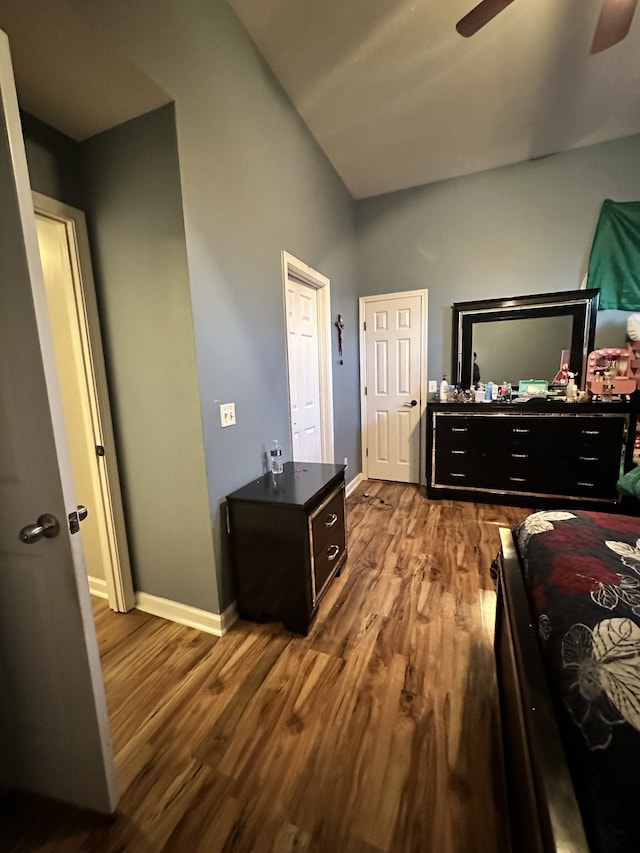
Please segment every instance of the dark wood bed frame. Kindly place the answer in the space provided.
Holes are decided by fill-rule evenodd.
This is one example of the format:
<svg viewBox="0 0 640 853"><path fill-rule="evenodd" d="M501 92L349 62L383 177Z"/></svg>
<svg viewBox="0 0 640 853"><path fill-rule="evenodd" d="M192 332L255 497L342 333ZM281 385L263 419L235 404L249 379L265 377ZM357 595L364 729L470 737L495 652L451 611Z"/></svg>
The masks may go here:
<svg viewBox="0 0 640 853"><path fill-rule="evenodd" d="M589 847L548 688L535 627L532 622L522 572L510 529L500 528L502 550L499 556L497 595L495 650L505 771L507 789L512 850L516 853L588 853Z"/></svg>

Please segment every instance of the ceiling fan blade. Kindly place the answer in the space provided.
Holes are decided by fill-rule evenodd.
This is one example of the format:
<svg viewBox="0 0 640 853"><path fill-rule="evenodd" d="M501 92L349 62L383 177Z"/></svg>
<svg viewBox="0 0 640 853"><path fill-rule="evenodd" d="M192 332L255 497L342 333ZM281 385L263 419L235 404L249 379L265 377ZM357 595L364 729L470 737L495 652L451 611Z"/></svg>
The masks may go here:
<svg viewBox="0 0 640 853"><path fill-rule="evenodd" d="M621 41L629 31L638 0L604 0L594 37L590 53L594 54L602 51Z"/></svg>
<svg viewBox="0 0 640 853"><path fill-rule="evenodd" d="M513 2L513 0L483 0L468 13L456 24L456 28L459 34L465 37L470 37L496 16L496 15Z"/></svg>

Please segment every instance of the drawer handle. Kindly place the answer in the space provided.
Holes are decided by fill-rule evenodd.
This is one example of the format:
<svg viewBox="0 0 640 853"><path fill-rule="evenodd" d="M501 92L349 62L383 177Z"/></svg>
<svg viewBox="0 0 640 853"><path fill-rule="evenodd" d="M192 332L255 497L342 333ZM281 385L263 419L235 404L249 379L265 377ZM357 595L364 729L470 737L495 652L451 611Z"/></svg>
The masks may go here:
<svg viewBox="0 0 640 853"><path fill-rule="evenodd" d="M520 434L527 434L531 431L530 430L529 428L517 428L513 427L513 433Z"/></svg>
<svg viewBox="0 0 640 853"><path fill-rule="evenodd" d="M457 433L465 433L469 430L468 429L467 427L453 427L452 426L451 431Z"/></svg>
<svg viewBox="0 0 640 853"><path fill-rule="evenodd" d="M327 551L327 557L328 561L332 561L336 559L336 558L340 552L340 546L336 544L332 544Z"/></svg>
<svg viewBox="0 0 640 853"><path fill-rule="evenodd" d="M525 478L517 477L510 476L509 479L512 482L521 483L525 483L526 479Z"/></svg>
<svg viewBox="0 0 640 853"><path fill-rule="evenodd" d="M467 454L467 450L455 450L451 451L452 455L465 455Z"/></svg>
<svg viewBox="0 0 640 853"><path fill-rule="evenodd" d="M467 475L463 473L451 473L451 477L458 478L466 478Z"/></svg>
<svg viewBox="0 0 640 853"><path fill-rule="evenodd" d="M595 462L599 461L599 457L595 457L579 456L579 461L590 462Z"/></svg>
<svg viewBox="0 0 640 853"><path fill-rule="evenodd" d="M529 455L530 454L524 453L512 453L511 456L516 459L527 459Z"/></svg>
<svg viewBox="0 0 640 853"><path fill-rule="evenodd" d="M577 485L581 487L594 488L596 484L589 482L583 482L577 481Z"/></svg>
<svg viewBox="0 0 640 853"><path fill-rule="evenodd" d="M332 527L338 520L338 516L334 513L332 513L328 518L329 520L325 522L325 526L330 527Z"/></svg>
<svg viewBox="0 0 640 853"><path fill-rule="evenodd" d="M600 430L588 430L584 429L580 431L582 435L584 435L595 436L600 435Z"/></svg>

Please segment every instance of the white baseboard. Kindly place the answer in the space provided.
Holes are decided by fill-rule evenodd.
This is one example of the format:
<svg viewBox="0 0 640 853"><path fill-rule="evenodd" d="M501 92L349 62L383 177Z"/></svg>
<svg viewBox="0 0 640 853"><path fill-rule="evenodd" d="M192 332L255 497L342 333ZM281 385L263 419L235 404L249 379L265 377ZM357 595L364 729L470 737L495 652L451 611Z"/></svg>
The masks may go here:
<svg viewBox="0 0 640 853"><path fill-rule="evenodd" d="M108 592L106 580L89 576L88 577L88 582L90 594L94 596L108 600Z"/></svg>
<svg viewBox="0 0 640 853"><path fill-rule="evenodd" d="M362 473L358 473L346 486L345 491L347 498L357 487L365 478L364 478Z"/></svg>
<svg viewBox="0 0 640 853"><path fill-rule="evenodd" d="M238 618L237 609L235 601L221 614L217 614L180 603L142 592L135 592L136 608L144 612L221 637L225 634Z"/></svg>

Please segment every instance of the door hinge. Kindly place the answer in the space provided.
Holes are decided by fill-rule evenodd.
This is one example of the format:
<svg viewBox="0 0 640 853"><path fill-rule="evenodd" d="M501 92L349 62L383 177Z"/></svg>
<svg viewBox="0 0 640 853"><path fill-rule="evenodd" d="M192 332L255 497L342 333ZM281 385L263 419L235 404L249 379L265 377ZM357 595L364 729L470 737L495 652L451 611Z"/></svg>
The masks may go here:
<svg viewBox="0 0 640 853"><path fill-rule="evenodd" d="M364 395L367 396L367 386L365 386L364 389Z"/></svg>
<svg viewBox="0 0 640 853"><path fill-rule="evenodd" d="M367 327L366 322L366 320L363 324L363 331L367 332L366 331Z"/></svg>
<svg viewBox="0 0 640 853"><path fill-rule="evenodd" d="M368 448L366 448L365 451L365 456L368 457Z"/></svg>

